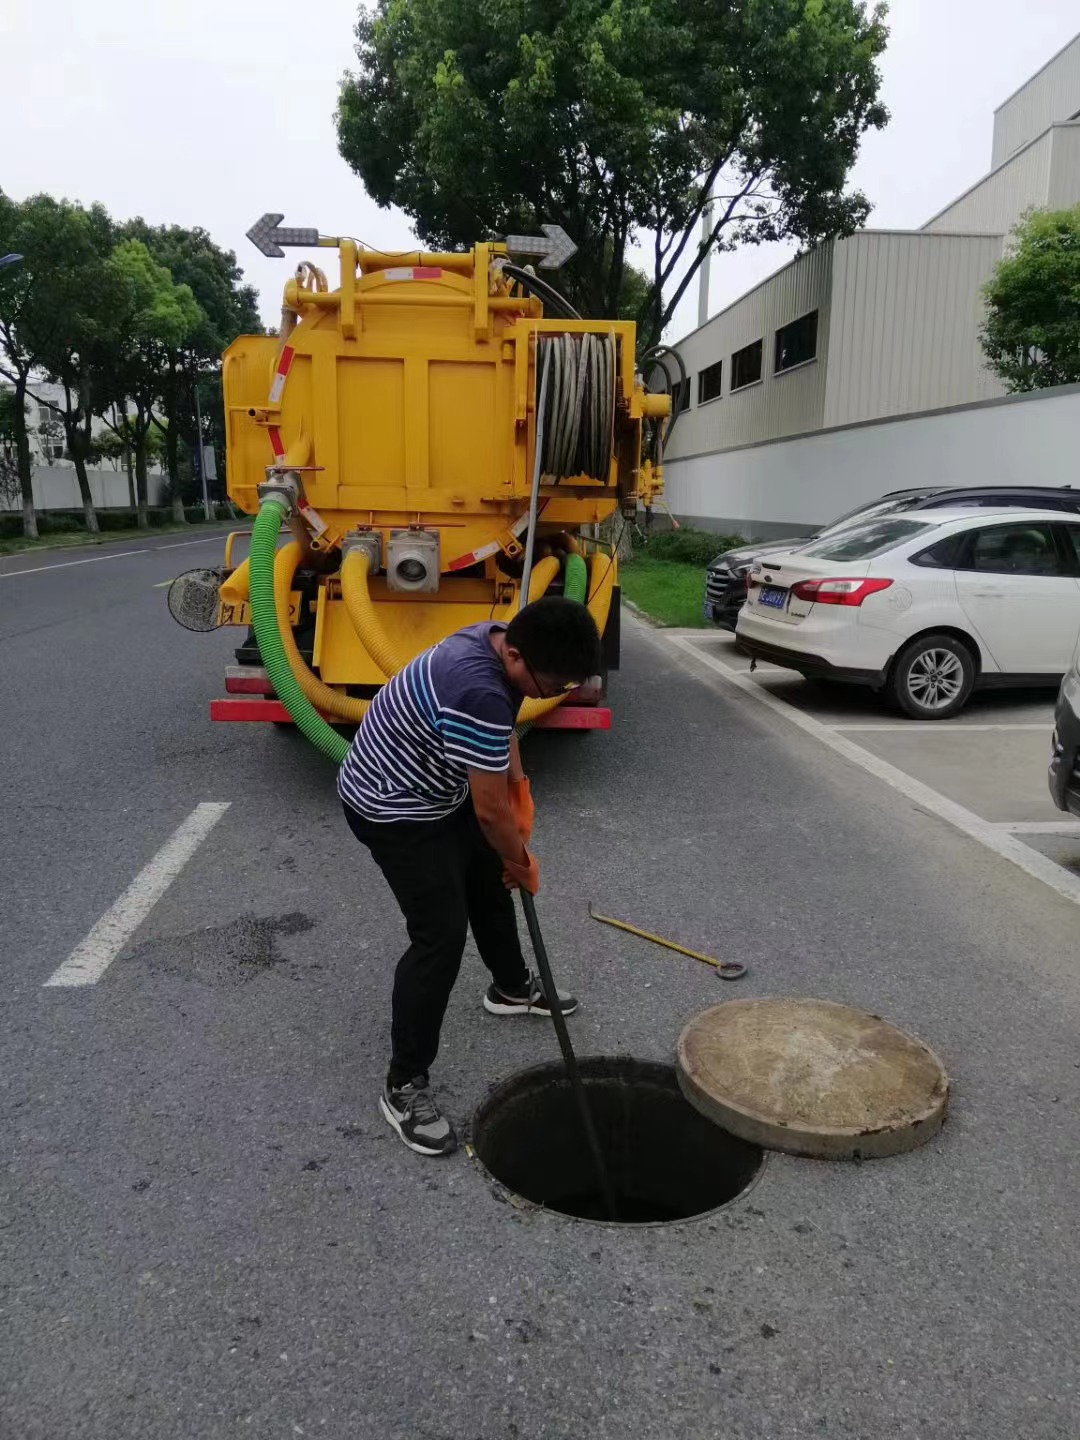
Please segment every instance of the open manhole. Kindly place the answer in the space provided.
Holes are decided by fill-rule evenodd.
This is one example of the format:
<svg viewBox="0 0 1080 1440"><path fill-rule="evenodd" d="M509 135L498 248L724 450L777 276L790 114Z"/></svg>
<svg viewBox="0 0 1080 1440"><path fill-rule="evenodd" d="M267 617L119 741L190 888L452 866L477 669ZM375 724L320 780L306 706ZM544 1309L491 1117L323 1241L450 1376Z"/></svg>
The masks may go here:
<svg viewBox="0 0 1080 1440"><path fill-rule="evenodd" d="M693 1108L682 1096L673 1067L626 1057L586 1057L578 1060L616 1195L620 1224L664 1224L706 1214L735 1199L753 1183L763 1163L762 1148L728 1134ZM563 1063L536 1066L508 1077L491 1092L473 1116L473 1148L488 1171L511 1191L543 1207L580 1219L604 1221L608 1219Z"/></svg>

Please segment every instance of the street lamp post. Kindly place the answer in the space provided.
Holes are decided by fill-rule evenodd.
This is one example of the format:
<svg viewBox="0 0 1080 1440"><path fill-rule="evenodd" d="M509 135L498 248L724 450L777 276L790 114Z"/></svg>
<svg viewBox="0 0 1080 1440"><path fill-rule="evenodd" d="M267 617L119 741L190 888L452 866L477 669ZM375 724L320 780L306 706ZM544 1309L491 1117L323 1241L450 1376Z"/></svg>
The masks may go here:
<svg viewBox="0 0 1080 1440"><path fill-rule="evenodd" d="M202 486L204 509L205 517L208 524L211 519L210 504L208 494L201 408L198 391L198 376L196 372L194 383L194 396L197 426L197 445L199 470Z"/></svg>

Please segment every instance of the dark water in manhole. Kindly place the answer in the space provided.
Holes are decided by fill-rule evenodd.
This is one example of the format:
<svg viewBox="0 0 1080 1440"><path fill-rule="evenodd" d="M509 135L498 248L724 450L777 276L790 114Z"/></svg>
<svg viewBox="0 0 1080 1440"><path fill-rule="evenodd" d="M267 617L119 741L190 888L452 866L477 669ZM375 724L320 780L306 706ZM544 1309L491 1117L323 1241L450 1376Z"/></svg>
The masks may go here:
<svg viewBox="0 0 1080 1440"><path fill-rule="evenodd" d="M683 1097L672 1066L625 1057L583 1057L579 1063L617 1200L620 1224L669 1223L708 1213L740 1195L754 1180L764 1160L760 1148L728 1134L696 1111ZM516 1073L497 1085L477 1110L472 1127L473 1146L488 1171L510 1190L537 1204L579 1219L608 1219L563 1064L551 1063Z"/></svg>

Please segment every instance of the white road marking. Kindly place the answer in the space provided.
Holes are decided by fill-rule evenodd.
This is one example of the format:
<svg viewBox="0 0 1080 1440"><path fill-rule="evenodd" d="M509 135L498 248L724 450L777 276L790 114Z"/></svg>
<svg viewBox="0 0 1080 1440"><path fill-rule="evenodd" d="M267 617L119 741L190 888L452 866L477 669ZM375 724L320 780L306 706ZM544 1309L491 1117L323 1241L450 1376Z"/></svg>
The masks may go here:
<svg viewBox="0 0 1080 1440"><path fill-rule="evenodd" d="M1080 838L1080 821L1074 820L1045 820L1047 821L991 822L993 828L1015 834L1041 834L1069 836L1074 835Z"/></svg>
<svg viewBox="0 0 1080 1440"><path fill-rule="evenodd" d="M749 677L718 660L684 635L671 635L668 642L719 674L729 683L807 733L851 763L876 777L907 798L1046 885L1073 904L1080 905L1080 876L1073 875L1027 845L1013 834L987 821L812 717L781 701Z"/></svg>
<svg viewBox="0 0 1080 1440"><path fill-rule="evenodd" d="M1042 723L957 723L938 722L929 727L925 723L914 720L904 723L839 723L826 727L838 732L906 731L915 734L923 733L936 735L947 733L960 734L974 732L999 731L1038 731L1048 735L1053 727L1052 717Z"/></svg>
<svg viewBox="0 0 1080 1440"><path fill-rule="evenodd" d="M207 537L203 537L199 539L157 546L153 548L154 552L159 551L170 550L174 548L183 548L187 546L211 543L222 540L224 537L223 533Z"/></svg>
<svg viewBox="0 0 1080 1440"><path fill-rule="evenodd" d="M0 572L0 579L7 578L13 578L59 568L69 568L73 566L125 558L135 554L151 553L149 547L145 547L104 556L98 556L72 561L8 572Z"/></svg>
<svg viewBox="0 0 1080 1440"><path fill-rule="evenodd" d="M48 987L75 987L93 985L99 980L133 932L145 919L229 807L230 802L205 802L198 805L93 927L84 939L44 984Z"/></svg>

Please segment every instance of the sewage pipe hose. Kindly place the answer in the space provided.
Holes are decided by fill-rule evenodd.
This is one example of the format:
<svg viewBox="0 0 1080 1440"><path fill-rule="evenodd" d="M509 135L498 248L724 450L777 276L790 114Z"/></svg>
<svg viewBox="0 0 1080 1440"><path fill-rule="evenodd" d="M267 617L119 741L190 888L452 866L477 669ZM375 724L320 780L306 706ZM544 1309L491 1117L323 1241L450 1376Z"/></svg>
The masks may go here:
<svg viewBox="0 0 1080 1440"><path fill-rule="evenodd" d="M299 562L300 548L294 544L277 554L277 542L290 505L286 487L281 486L263 495L253 531L250 554L250 592L253 626L263 663L275 692L302 734L322 753L339 765L348 751L348 741L333 730L316 710L311 698L324 702L323 690L337 702L347 699L315 679L302 661L292 633L288 610L293 576ZM302 669L316 688L313 697L306 693L299 676ZM360 720L368 702L353 702L356 722Z"/></svg>

